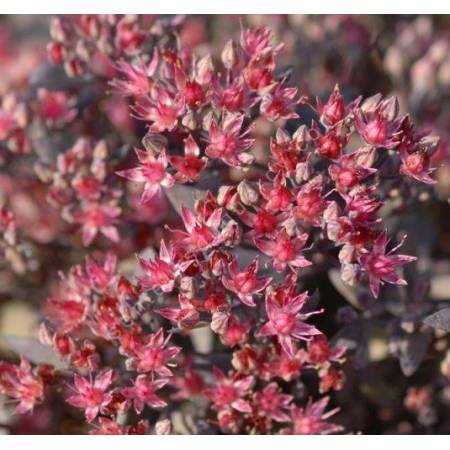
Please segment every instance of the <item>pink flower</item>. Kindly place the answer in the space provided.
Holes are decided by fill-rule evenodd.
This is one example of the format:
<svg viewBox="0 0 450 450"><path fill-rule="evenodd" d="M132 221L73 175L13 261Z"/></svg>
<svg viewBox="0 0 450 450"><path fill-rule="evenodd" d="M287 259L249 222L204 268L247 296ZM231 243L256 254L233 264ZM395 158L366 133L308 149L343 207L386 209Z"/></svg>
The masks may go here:
<svg viewBox="0 0 450 450"><path fill-rule="evenodd" d="M322 311L317 311L301 314L300 312L307 300L308 296L306 292L295 296L291 296L291 291L284 294L275 296L272 292L266 295L266 310L269 321L259 330L258 335L263 336L277 336L278 341L285 351L292 357L295 353L295 349L293 344L293 340L303 340L308 341L312 336L319 335L320 331L315 327L304 322L308 317Z"/></svg>
<svg viewBox="0 0 450 450"><path fill-rule="evenodd" d="M105 417L99 417L97 424L94 424L94 429L90 431L90 434L95 435L145 435L149 434L149 426L148 422L142 420L137 423L137 425L132 425L124 426L119 424L114 420L109 419Z"/></svg>
<svg viewBox="0 0 450 450"><path fill-rule="evenodd" d="M323 219L323 213L328 203L325 199L322 192L323 190L322 180L319 175L317 178L312 180L301 187L297 193L296 200L297 205L293 211L296 218L311 224L314 226L321 226Z"/></svg>
<svg viewBox="0 0 450 450"><path fill-rule="evenodd" d="M213 159L220 159L228 165L233 166L247 165L252 163L254 159L253 155L244 152L250 148L254 141L254 139L243 138L250 131L248 130L241 135L241 128L244 120L244 116L239 114L238 115L226 114L220 126L219 126L213 118L208 128L208 145L205 151L206 155Z"/></svg>
<svg viewBox="0 0 450 450"><path fill-rule="evenodd" d="M250 238L255 235L259 236L264 235L271 235L277 227L281 219L285 217L283 214L277 215L263 208L259 208L256 213L245 210L238 213L239 217L243 223L252 228L252 230L245 235Z"/></svg>
<svg viewBox="0 0 450 450"><path fill-rule="evenodd" d="M380 200L373 195L375 189L371 188L362 189L343 195L346 202L346 213L349 219L354 223L365 225L371 225L380 222L380 218L376 217L376 214L384 204Z"/></svg>
<svg viewBox="0 0 450 450"><path fill-rule="evenodd" d="M174 250L172 246L166 247L164 240L161 240L159 257L152 260L146 260L140 257L138 257L139 264L145 274L137 278L144 289L152 289L161 288L163 292L167 293L172 291L174 287L176 278L184 272L190 265L192 261L177 262Z"/></svg>
<svg viewBox="0 0 450 450"><path fill-rule="evenodd" d="M262 391L257 393L255 397L256 407L259 414L272 420L279 422L286 422L290 421L289 416L282 410L288 408L289 403L293 400L294 397L290 395L280 393L280 390L276 382L272 382L265 387Z"/></svg>
<svg viewBox="0 0 450 450"><path fill-rule="evenodd" d="M264 208L271 212L285 211L290 209L294 197L290 190L286 185L286 179L280 170L275 177L272 185L261 181L259 185L259 190L261 194L266 201Z"/></svg>
<svg viewBox="0 0 450 450"><path fill-rule="evenodd" d="M417 258L413 256L401 255L391 255L403 244L404 240L397 246L386 253L386 247L388 243L388 237L386 232L381 232L374 243L372 250L365 253L360 256L359 260L362 266L367 272L369 276L369 282L371 291L374 297L378 298L380 286L385 282L400 285L407 285L406 281L399 276L397 272L399 268L405 264L415 261Z"/></svg>
<svg viewBox="0 0 450 450"><path fill-rule="evenodd" d="M222 220L222 208L217 208L211 213L207 220L197 217L188 209L183 206L182 209L181 214L187 233L177 229L175 232L179 240L178 242L180 246L185 247L190 251L204 251L219 244L223 241L224 237L218 230Z"/></svg>
<svg viewBox="0 0 450 450"><path fill-rule="evenodd" d="M277 272L282 272L288 266L293 270L305 267L310 266L312 263L303 257L300 253L304 246L308 238L308 234L305 233L299 236L290 238L285 229L282 229L277 232L273 240L268 241L260 238L255 238L255 244L261 251L273 259L273 266Z"/></svg>
<svg viewBox="0 0 450 450"><path fill-rule="evenodd" d="M333 126L344 119L347 115L357 107L361 100L360 96L347 106L345 104L344 98L341 93L338 85L337 84L325 104L318 98L316 98L316 111L321 117L321 121L328 126Z"/></svg>
<svg viewBox="0 0 450 450"><path fill-rule="evenodd" d="M364 148L364 147L354 152L341 156L340 159L329 166L329 172L330 176L335 183L337 189L341 192L346 192L354 187L363 180L377 171L378 170L370 167L370 166L374 158L374 152L372 148Z"/></svg>
<svg viewBox="0 0 450 450"><path fill-rule="evenodd" d="M418 150L410 153L405 149L401 149L400 154L402 163L400 168L400 172L426 184L433 184L437 182L431 176L435 169L430 167L431 162L429 154L424 150Z"/></svg>
<svg viewBox="0 0 450 450"><path fill-rule="evenodd" d="M271 30L267 27L260 27L255 29L248 28L244 28L241 30L240 43L242 47L246 54L253 58L254 58L268 51L272 51L276 52L280 51L284 44L281 44L274 49L271 44L272 36Z"/></svg>
<svg viewBox="0 0 450 450"><path fill-rule="evenodd" d="M165 318L169 320L181 329L187 329L192 328L198 323L199 319L199 314L195 307L189 299L185 295L180 294L178 298L180 308L176 308L164 307L159 309L159 314Z"/></svg>
<svg viewBox="0 0 450 450"><path fill-rule="evenodd" d="M185 97L180 93L175 94L170 92L165 88L160 85L155 84L150 88L150 96L140 97L133 109L136 115L135 117L140 120L153 122L150 128L151 132L159 133L166 130L171 131L178 125L178 119L185 111Z"/></svg>
<svg viewBox="0 0 450 450"><path fill-rule="evenodd" d="M325 410L329 402L329 397L325 397L314 403L310 399L305 408L294 406L291 409L291 419L293 424L292 433L298 435L323 435L335 433L342 431L344 428L341 426L327 421L327 419L338 412L338 408L325 412Z"/></svg>
<svg viewBox="0 0 450 450"><path fill-rule="evenodd" d="M37 112L41 119L50 124L64 124L72 121L78 113L74 106L75 104L74 99L69 99L65 92L61 91L49 91L41 87L37 92Z"/></svg>
<svg viewBox="0 0 450 450"><path fill-rule="evenodd" d="M213 374L215 381L214 387L205 390L203 394L213 402L213 408L219 411L223 409L232 408L240 412L245 413L251 412L251 407L249 401L242 399L248 392L254 380L253 376L249 376L242 378L238 377L237 373L230 378L227 378L223 372L216 367L213 367Z"/></svg>
<svg viewBox="0 0 450 450"><path fill-rule="evenodd" d="M246 111L250 109L258 102L258 98L251 95L250 90L243 83L241 79L236 79L234 82L225 88L223 88L219 85L217 86L215 94L215 103L218 109L221 108L231 113L237 113L241 111Z"/></svg>
<svg viewBox="0 0 450 450"><path fill-rule="evenodd" d="M206 166L208 159L205 157L200 158L200 149L190 134L184 141L184 156L172 155L168 157L170 163L176 170L174 177L177 181L182 183L191 182L198 182L203 171Z"/></svg>
<svg viewBox="0 0 450 450"><path fill-rule="evenodd" d="M267 94L262 98L260 109L265 118L271 121L275 121L279 119L291 119L298 118L298 115L295 111L296 106L299 102L299 100L294 100L298 93L298 89L294 87L284 87L284 83L279 83Z"/></svg>
<svg viewBox="0 0 450 450"><path fill-rule="evenodd" d="M168 188L172 187L175 181L173 177L166 171L168 163L165 149L155 158L153 152L135 149L137 155L140 165L134 168L120 171L117 174L134 182L140 183L144 183L144 189L141 198L141 203L147 203L165 187Z"/></svg>
<svg viewBox="0 0 450 450"><path fill-rule="evenodd" d="M125 397L131 399L133 402L134 407L137 414L141 414L146 404L152 408L162 408L166 406L166 402L156 395L156 392L168 383L167 379L154 380L146 375L138 375L134 382L134 386L132 387L122 389L122 392Z"/></svg>
<svg viewBox="0 0 450 450"><path fill-rule="evenodd" d="M275 62L273 52L268 52L254 57L250 61L243 73L245 82L249 88L255 91L259 94L263 94L274 85L273 73L275 69Z"/></svg>
<svg viewBox="0 0 450 450"><path fill-rule="evenodd" d="M381 96L376 96L366 101L359 109L356 109L354 114L355 120L355 126L357 130L368 144L378 147L394 148L399 145L401 132L400 126L401 124L401 119L396 119L398 111L398 100L395 98L385 100L381 100Z"/></svg>
<svg viewBox="0 0 450 450"><path fill-rule="evenodd" d="M112 380L113 373L112 369L105 369L96 376L94 381L86 379L76 374L74 376L74 386L76 394L69 397L66 401L73 406L84 409L87 421L92 422L99 412L109 404L112 399L112 395L107 392Z"/></svg>
<svg viewBox="0 0 450 450"><path fill-rule="evenodd" d="M82 204L82 207L80 211L75 212L74 217L75 222L80 224L82 228L83 245L88 246L91 244L99 232L115 243L119 241L119 234L116 227L114 225L117 221L117 217L121 214L121 210L117 205L106 203L87 202Z"/></svg>
<svg viewBox="0 0 450 450"><path fill-rule="evenodd" d="M21 357L20 367L6 362L0 362L0 393L11 397L20 402L16 407L14 412L17 414L23 414L33 410L34 406L44 400L44 382L33 374L29 361Z"/></svg>
<svg viewBox="0 0 450 450"><path fill-rule="evenodd" d="M148 65L141 63L130 64L124 61L120 61L117 65L117 70L124 75L125 80L115 79L110 83L120 95L138 97L147 95L150 90L151 82L150 77L154 75L157 66L159 61L159 56L157 51L155 51L152 59Z"/></svg>
<svg viewBox="0 0 450 450"><path fill-rule="evenodd" d="M47 312L52 323L55 324L59 332L66 333L79 327L86 320L87 316L89 303L87 297L78 298L76 297L72 298L66 294L68 297L55 297L47 299L46 306Z"/></svg>
<svg viewBox="0 0 450 450"><path fill-rule="evenodd" d="M172 372L167 366L171 359L173 359L180 352L181 348L177 347L166 347L167 344L170 338L170 333L165 339L162 328L159 331L146 337L144 343L138 343L137 347L132 350L132 355L127 361L127 368L142 372L154 372L162 376L167 377L172 376Z"/></svg>
<svg viewBox="0 0 450 450"><path fill-rule="evenodd" d="M242 344L247 341L248 335L252 325L252 321L248 321L242 322L236 314L231 314L231 315L227 312L216 312L213 316L213 321L215 316L217 317L218 314L222 314L224 321L223 329L219 329L220 335L220 339L226 346L233 347L239 344Z"/></svg>
<svg viewBox="0 0 450 450"><path fill-rule="evenodd" d="M117 262L117 258L113 253L108 252L105 259L103 266L98 263L92 259L88 257L86 260L86 272L89 278L91 284L93 288L100 292L105 290L109 286L113 284L118 280L118 276L115 274Z"/></svg>
<svg viewBox="0 0 450 450"><path fill-rule="evenodd" d="M182 374L179 375L175 375L171 381L171 384L177 389L176 393L172 394L171 398L178 401L191 399L194 396L196 396L202 393L204 389L204 381L201 375L196 371L192 367L192 361L189 359L184 366Z"/></svg>
<svg viewBox="0 0 450 450"><path fill-rule="evenodd" d="M333 361L338 362L342 358L346 351L345 347L330 348L329 342L326 336L322 334L316 336L308 342L307 347L308 350L307 355L308 362L312 364L327 365L328 361Z"/></svg>
<svg viewBox="0 0 450 450"><path fill-rule="evenodd" d="M229 278L222 277L222 283L227 289L235 293L242 302L248 306L252 307L256 306L252 296L265 290L272 280L272 278L257 278L258 264L258 257L243 271L239 271L239 265L237 259L233 258L232 262L229 264L228 269Z"/></svg>

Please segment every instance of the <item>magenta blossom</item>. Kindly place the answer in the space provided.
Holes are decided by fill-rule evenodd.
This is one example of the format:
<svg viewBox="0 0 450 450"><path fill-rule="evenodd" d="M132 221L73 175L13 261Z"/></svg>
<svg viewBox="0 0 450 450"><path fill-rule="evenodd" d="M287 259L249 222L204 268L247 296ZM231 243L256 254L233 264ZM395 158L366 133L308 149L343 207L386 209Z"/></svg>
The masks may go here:
<svg viewBox="0 0 450 450"><path fill-rule="evenodd" d="M75 222L80 224L82 228L82 237L84 246L89 246L93 241L99 232L115 243L119 241L119 234L115 225L118 217L121 213L121 208L112 203L103 203L87 202L82 205L82 209L74 213L74 218Z"/></svg>
<svg viewBox="0 0 450 450"><path fill-rule="evenodd" d="M291 296L289 291L286 295L274 295L270 292L266 297L266 311L269 319L257 333L261 336L277 336L278 341L285 351L292 357L295 353L295 349L293 344L293 340L303 340L308 341L312 336L319 335L320 331L315 327L304 322L308 317L322 311L315 311L307 313L299 313L304 306L309 296L306 292L295 296Z"/></svg>
<svg viewBox="0 0 450 450"><path fill-rule="evenodd" d="M159 314L163 317L169 320L177 326L182 329L188 329L194 327L198 323L199 319L199 314L192 302L184 295L180 294L178 299L179 303L179 308L164 307L159 309Z"/></svg>
<svg viewBox="0 0 450 450"><path fill-rule="evenodd" d="M244 120L244 116L239 114L226 114L219 126L213 118L209 125L208 130L208 145L205 150L206 155L213 159L220 159L228 165L233 166L247 165L253 162L255 158L251 154L246 152L254 142L254 139L245 138L245 135L250 131L249 129L245 132L241 134L241 128Z"/></svg>
<svg viewBox="0 0 450 450"><path fill-rule="evenodd" d="M156 158L153 152L135 149L140 165L134 168L120 171L117 174L134 182L140 183L144 183L144 189L141 198L141 203L147 203L165 187L168 188L172 187L175 181L171 175L167 171L168 162L165 150L163 150Z"/></svg>
<svg viewBox="0 0 450 450"><path fill-rule="evenodd" d="M293 405L291 412L291 418L293 425L292 430L292 434L303 435L323 435L335 433L342 431L343 427L334 423L328 422L328 418L332 416L338 412L340 408L336 408L327 412L325 410L329 402L329 397L325 397L314 403L310 400L304 409Z"/></svg>
<svg viewBox="0 0 450 450"><path fill-rule="evenodd" d="M144 343L138 343L137 347L132 350L132 355L127 361L127 367L131 370L136 370L139 372L152 372L165 377L169 377L172 376L172 371L166 366L174 364L169 361L172 359L179 353L181 349L175 346L167 347L167 344L171 336L170 333L165 339L162 328L159 331L146 337Z"/></svg>
<svg viewBox="0 0 450 450"><path fill-rule="evenodd" d="M185 111L185 97L180 93L174 94L158 84L153 84L150 89L150 95L143 97L139 97L139 99L133 108L137 119L145 121L149 121L153 122L149 131L157 133L162 132L166 130L171 131L178 125L178 119Z"/></svg>
<svg viewBox="0 0 450 450"><path fill-rule="evenodd" d="M152 289L161 288L163 292L167 293L173 290L176 278L184 272L190 265L192 261L177 262L174 250L172 246L167 247L163 239L160 245L160 250L159 257L152 260L146 260L140 257L138 257L140 267L145 272L138 279L142 287L146 289Z"/></svg>
<svg viewBox="0 0 450 450"><path fill-rule="evenodd" d="M76 394L71 396L67 399L68 403L78 408L84 409L87 421L92 422L99 412L109 404L112 399L112 395L107 392L112 380L113 373L112 369L105 369L96 376L94 381L82 377L77 374L74 375L74 385Z"/></svg>
<svg viewBox="0 0 450 450"><path fill-rule="evenodd" d="M289 408L289 403L293 400L294 396L281 393L277 383L273 382L265 387L262 391L257 393L255 397L258 413L265 417L278 422L286 422L290 421L289 416L283 410Z"/></svg>
<svg viewBox="0 0 450 450"><path fill-rule="evenodd" d="M139 375L135 380L133 387L126 388L122 389L122 394L127 398L132 399L135 410L138 414L141 414L146 404L152 408L162 408L166 406L166 402L156 395L156 391L162 388L168 383L167 379L154 380L146 375Z"/></svg>
<svg viewBox="0 0 450 450"><path fill-rule="evenodd" d="M178 239L178 245L185 248L189 251L195 252L198 251L204 251L222 243L226 236L218 230L222 220L222 208L218 208L213 211L206 220L200 217L196 217L191 211L183 206L182 209L181 214L186 230L186 232L177 229L175 232Z"/></svg>
<svg viewBox="0 0 450 450"><path fill-rule="evenodd" d="M150 90L151 82L150 77L153 76L159 61L159 56L157 51L155 51L152 59L148 65L140 62L134 64L130 64L124 61L119 61L117 68L120 73L122 73L125 79L119 80L120 79L115 79L110 83L120 95L138 97L147 95Z"/></svg>
<svg viewBox="0 0 450 450"><path fill-rule="evenodd" d="M103 265L100 264L91 258L88 257L86 260L86 272L92 287L94 289L101 292L105 290L109 286L117 282L119 278L116 274L117 258L113 253L107 253Z"/></svg>
<svg viewBox="0 0 450 450"><path fill-rule="evenodd" d="M273 266L277 272L281 272L288 266L294 270L305 267L310 266L312 263L302 256L299 252L303 249L309 235L305 233L299 236L291 238L283 228L282 230L278 231L273 240L268 241L260 238L255 238L255 243L258 248L273 259Z"/></svg>
<svg viewBox="0 0 450 450"><path fill-rule="evenodd" d="M258 264L258 257L245 269L241 273L237 259L234 257L228 268L229 278L222 277L222 282L225 287L236 294L242 302L248 306L252 307L256 306L252 296L265 290L272 280L270 277L264 278L257 278Z"/></svg>
<svg viewBox="0 0 450 450"><path fill-rule="evenodd" d="M14 399L19 401L14 412L18 414L23 414L33 410L34 406L44 400L44 385L41 379L40 379L33 374L29 361L24 358L21 358L20 366L1 361L0 364L0 394L4 394L9 396Z"/></svg>
<svg viewBox="0 0 450 450"><path fill-rule="evenodd" d="M370 288L374 297L378 298L380 286L385 282L400 285L407 285L406 281L397 274L398 268L408 263L415 261L417 258L413 256L401 255L393 255L391 254L402 245L404 240L396 247L386 253L386 247L388 243L388 237L386 232L382 232L374 242L372 250L361 255L359 260L363 268L368 272Z"/></svg>
<svg viewBox="0 0 450 450"><path fill-rule="evenodd" d="M395 148L400 143L401 129L400 131L401 119L397 119L398 109L398 99L392 98L383 101L380 96L375 96L369 99L362 105L361 109L357 109L354 114L355 120L355 126L357 130L368 144L378 147Z"/></svg>
<svg viewBox="0 0 450 450"><path fill-rule="evenodd" d="M243 378L239 378L235 376L231 378L227 378L223 372L217 368L213 366L213 373L215 381L214 387L206 389L204 393L213 403L213 408L217 410L232 408L243 413L247 413L251 412L251 407L249 402L243 398L248 392L254 380L253 376L248 376Z"/></svg>

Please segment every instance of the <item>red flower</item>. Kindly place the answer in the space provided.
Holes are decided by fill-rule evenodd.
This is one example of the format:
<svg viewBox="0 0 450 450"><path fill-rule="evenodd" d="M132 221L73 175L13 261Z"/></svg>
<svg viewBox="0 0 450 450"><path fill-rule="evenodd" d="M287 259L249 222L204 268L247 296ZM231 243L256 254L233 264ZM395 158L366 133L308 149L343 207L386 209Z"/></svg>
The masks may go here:
<svg viewBox="0 0 450 450"><path fill-rule="evenodd" d="M192 328L198 323L199 319L199 314L195 307L188 298L181 294L180 294L178 298L180 308L176 308L164 307L159 309L159 314L165 318L169 320L181 329L187 329Z"/></svg>
<svg viewBox="0 0 450 450"><path fill-rule="evenodd" d="M258 264L258 257L245 269L240 273L239 268L238 259L234 258L228 267L229 278L222 277L222 282L225 287L236 294L242 302L248 306L252 307L256 306L252 296L261 292L271 283L272 278L257 278Z"/></svg>
<svg viewBox="0 0 450 450"><path fill-rule="evenodd" d="M243 413L247 413L251 412L251 407L249 401L242 399L248 392L254 380L253 376L249 376L241 378L235 373L231 378L227 378L221 370L213 366L213 373L215 381L214 387L205 390L203 394L213 402L213 408L219 411L225 409L231 408Z"/></svg>
<svg viewBox="0 0 450 450"><path fill-rule="evenodd" d="M162 187L171 188L175 182L173 178L167 171L168 162L165 149L156 157L151 151L144 151L135 149L140 165L134 168L120 171L117 174L134 182L140 183L144 183L144 189L141 198L141 203L147 203L162 190Z"/></svg>
<svg viewBox="0 0 450 450"><path fill-rule="evenodd" d="M21 358L20 367L6 362L0 362L0 393L12 397L20 402L16 407L14 412L17 414L23 414L33 410L34 406L44 400L44 385L42 380L33 374L30 363L25 358Z"/></svg>
<svg viewBox="0 0 450 450"><path fill-rule="evenodd" d="M400 168L400 172L414 178L420 182L428 184L433 184L437 182L430 175L434 172L435 168L430 168L431 160L429 154L424 150L419 149L410 153L405 149L401 149L400 154L402 163Z"/></svg>
<svg viewBox="0 0 450 450"><path fill-rule="evenodd" d="M340 92L339 86L337 84L325 104L318 98L316 98L316 111L321 117L321 121L328 126L333 126L341 121L351 112L357 107L360 102L362 97L359 97L352 102L347 107L345 104L344 98Z"/></svg>
<svg viewBox="0 0 450 450"><path fill-rule="evenodd" d="M290 209L294 197L287 185L286 179L280 170L275 177L272 185L264 182L260 182L259 187L259 191L266 201L264 208L268 211L272 212L285 211Z"/></svg>
<svg viewBox="0 0 450 450"><path fill-rule="evenodd" d="M317 311L301 314L300 312L307 300L308 296L306 292L292 297L289 292L282 296L275 296L270 293L266 296L266 311L269 319L257 334L261 336L277 336L278 341L285 351L292 357L295 353L295 349L293 344L293 340L303 340L308 341L312 336L319 335L320 331L315 327L304 322L308 317L322 311Z"/></svg>
<svg viewBox="0 0 450 450"><path fill-rule="evenodd" d="M251 321L242 322L236 314L230 314L226 311L223 316L228 317L224 326L224 330L220 330L220 339L226 346L233 347L239 344L244 344L247 340L247 336L250 330L252 325ZM218 315L217 311L215 314ZM214 320L214 314L213 317Z"/></svg>
<svg viewBox="0 0 450 450"><path fill-rule="evenodd" d="M182 350L178 347L166 347L171 335L164 338L163 330L161 328L158 332L145 337L144 342L140 344L133 350L133 354L127 361L127 368L135 370L139 372L154 372L162 376L168 377L172 376L172 372L167 366L171 360Z"/></svg>
<svg viewBox="0 0 450 450"><path fill-rule="evenodd" d="M117 217L121 214L121 210L117 205L106 203L100 203L88 202L83 204L80 211L75 212L74 217L75 222L80 224L82 228L83 245L88 246L91 244L99 232L115 243L119 241L119 234L115 225L117 221Z"/></svg>
<svg viewBox="0 0 450 450"><path fill-rule="evenodd" d="M370 167L374 158L374 153L373 148L367 148L363 147L355 152L341 156L338 161L334 162L329 168L329 172L330 176L335 183L337 189L341 192L346 192L354 187L363 180L378 170Z"/></svg>
<svg viewBox="0 0 450 450"><path fill-rule="evenodd" d="M327 421L327 419L338 412L338 408L325 412L327 406L329 401L329 397L325 397L316 402L309 401L305 408L300 408L294 405L291 409L291 419L293 424L292 433L299 435L323 435L335 433L342 431L344 428L341 426Z"/></svg>
<svg viewBox="0 0 450 450"><path fill-rule="evenodd" d="M76 374L74 376L74 386L76 394L69 397L66 401L73 406L84 409L87 421L92 422L99 412L109 404L112 399L112 395L107 392L112 380L113 373L112 369L105 369L96 376L94 381L86 379Z"/></svg>
<svg viewBox="0 0 450 450"><path fill-rule="evenodd" d="M392 98L382 101L380 96L375 96L365 102L360 109L355 110L355 125L357 130L368 144L378 147L394 148L399 145L401 132L400 128L401 120L396 119L398 108L398 99Z"/></svg>
<svg viewBox="0 0 450 450"><path fill-rule="evenodd" d="M296 106L299 102L299 100L294 100L298 93L298 89L294 87L284 87L284 83L278 83L270 92L263 97L260 108L262 113L268 120L273 121L280 119L291 119L298 118L298 115L295 111Z"/></svg>
<svg viewBox="0 0 450 450"><path fill-rule="evenodd" d="M140 97L133 109L137 119L145 121L152 121L150 128L151 132L159 133L166 130L171 131L178 125L178 119L185 111L185 97L180 93L174 94L158 84L153 84L150 89L150 95L145 97Z"/></svg>
<svg viewBox="0 0 450 450"><path fill-rule="evenodd" d="M303 257L300 253L304 246L309 236L305 233L299 236L291 238L284 229L282 229L276 233L273 240L269 241L258 238L255 239L255 243L258 248L273 259L273 266L277 272L282 272L288 266L293 270L311 265L312 263Z"/></svg>
<svg viewBox="0 0 450 450"><path fill-rule="evenodd" d="M218 230L222 220L222 208L215 209L209 216L207 220L197 217L188 209L183 206L182 208L181 215L187 232L176 230L177 237L179 238L178 243L180 246L185 247L191 252L204 251L221 243L224 239L223 234L219 233Z"/></svg>
<svg viewBox="0 0 450 450"><path fill-rule="evenodd" d="M173 155L169 157L169 162L177 171L174 177L177 181L182 183L191 182L198 182L202 172L206 166L207 162L207 158L205 157L199 158L200 152L199 147L190 134L184 141L184 156Z"/></svg>
<svg viewBox="0 0 450 450"><path fill-rule="evenodd" d="M75 104L74 99L69 99L64 91L49 91L41 87L37 92L37 113L41 119L52 125L61 125L72 121L77 114L77 110L74 108Z"/></svg>
<svg viewBox="0 0 450 450"><path fill-rule="evenodd" d="M263 208L259 208L257 213L253 213L246 210L238 213L240 218L244 224L245 224L253 229L245 235L250 238L255 235L259 236L264 235L271 235L274 231L279 223L279 222L284 216L280 214L278 216L273 213L268 211Z"/></svg>
<svg viewBox="0 0 450 450"><path fill-rule="evenodd" d="M88 257L86 260L86 272L90 281L92 288L100 292L104 291L107 287L113 284L118 280L118 276L115 274L117 262L117 257L111 253L107 253L103 266L99 264L92 259Z"/></svg>
<svg viewBox="0 0 450 450"><path fill-rule="evenodd" d="M145 274L137 278L144 289L152 289L161 288L163 292L167 293L173 290L175 283L175 279L187 269L191 265L192 261L177 262L175 252L171 245L168 249L163 239L161 240L159 258L155 258L154 260L146 260L140 257L138 257L139 264Z"/></svg>
<svg viewBox="0 0 450 450"><path fill-rule="evenodd" d="M189 359L183 367L183 372L179 375L175 375L171 381L171 384L177 389L176 393L172 394L171 398L178 401L191 399L194 396L200 395L204 389L204 381L202 376L196 371L192 367L192 361Z"/></svg>
<svg viewBox="0 0 450 450"><path fill-rule="evenodd" d="M213 159L220 159L230 166L234 166L247 165L252 163L254 159L253 155L244 152L250 148L254 141L254 139L243 138L249 131L249 129L241 135L241 129L244 119L243 115L226 114L220 126L219 126L213 118L207 129L208 133L208 145L205 150L206 155Z"/></svg>
<svg viewBox="0 0 450 450"><path fill-rule="evenodd" d="M321 226L323 219L323 213L328 203L324 198L322 192L323 188L322 183L322 178L319 176L301 187L297 194L296 200L297 204L294 210L295 217L315 226Z"/></svg>
<svg viewBox="0 0 450 450"><path fill-rule="evenodd" d="M367 272L369 276L369 282L371 291L374 297L378 298L380 286L385 282L400 285L407 285L406 281L400 277L397 272L399 268L405 264L415 261L417 258L413 256L401 255L393 255L391 254L402 245L404 240L396 247L386 253L386 247L388 243L388 237L386 232L381 232L374 243L371 251L367 252L360 256L359 260L362 266Z"/></svg>
<svg viewBox="0 0 450 450"><path fill-rule="evenodd" d="M141 414L146 404L152 408L163 408L168 404L158 396L157 396L155 392L163 387L168 383L167 379L154 380L146 375L138 375L134 382L134 386L132 387L122 389L122 392L125 397L132 400L135 409L138 414Z"/></svg>
<svg viewBox="0 0 450 450"><path fill-rule="evenodd" d="M255 397L256 407L258 414L278 422L285 422L290 421L290 417L282 409L287 409L289 404L294 398L292 395L282 394L276 382L272 382L265 387L262 391L257 393Z"/></svg>

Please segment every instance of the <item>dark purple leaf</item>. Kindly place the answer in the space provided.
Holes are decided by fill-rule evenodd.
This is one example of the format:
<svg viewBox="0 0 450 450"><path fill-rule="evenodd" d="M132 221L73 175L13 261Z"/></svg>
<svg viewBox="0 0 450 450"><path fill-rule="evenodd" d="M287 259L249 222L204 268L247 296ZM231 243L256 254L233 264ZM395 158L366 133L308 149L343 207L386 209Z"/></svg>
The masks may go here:
<svg viewBox="0 0 450 450"><path fill-rule="evenodd" d="M429 326L436 329L440 329L446 331L450 331L450 308L446 308L440 310L429 316L424 319L424 323Z"/></svg>

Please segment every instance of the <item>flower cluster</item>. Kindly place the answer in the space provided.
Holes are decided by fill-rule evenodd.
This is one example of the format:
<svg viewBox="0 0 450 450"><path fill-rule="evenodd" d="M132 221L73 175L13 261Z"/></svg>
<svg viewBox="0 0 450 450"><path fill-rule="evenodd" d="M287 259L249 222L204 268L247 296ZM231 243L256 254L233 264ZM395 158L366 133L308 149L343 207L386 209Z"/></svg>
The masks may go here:
<svg viewBox="0 0 450 450"><path fill-rule="evenodd" d="M184 19L163 20L137 16L83 16L75 18L55 17L51 24L50 58L76 80L94 79L99 92L87 107L70 92L40 88L24 107L34 115L33 124L53 135L66 128L73 139L58 145L55 157L39 157L33 168L46 187L47 200L68 224L67 236L81 230L82 244L91 250L83 262L68 263L45 301L45 319L39 331L41 343L50 348L58 362L51 367L41 363L35 370L25 358L19 366L0 362L0 391L20 402L15 412L23 413L42 403L55 382L60 385L65 407L79 410L92 434L169 433L173 409L194 399L208 406L192 416L189 432L284 434L329 434L345 430L331 418L340 408L328 408L332 393L343 388L346 348L322 332L321 319L328 314L327 300L307 282L310 276L339 267L341 281L372 295L370 303L383 296L383 284L406 286L401 267L417 258L396 252L407 237L390 236L389 225L381 213L399 191L434 183L432 160L438 141L416 129L410 117L401 113L397 98L378 95L348 101L337 85L327 98L309 100L279 68L278 59L283 50L267 27L242 28L239 41L229 40L218 57L208 53L201 56L171 37ZM40 139L24 136L20 150L16 140L30 122L21 121L21 104L9 101L0 108L0 143L20 156L30 150L39 156ZM175 210L153 234L145 226L145 211L159 210L166 196ZM10 212L1 209L0 231L9 245L15 239L16 225ZM111 98L119 105L128 104L127 121L105 106ZM262 124L274 132L260 147L256 131ZM92 129L92 116L107 123L105 134ZM408 408L415 409L413 393L407 399ZM304 112L315 117L309 124L302 118Z"/></svg>

